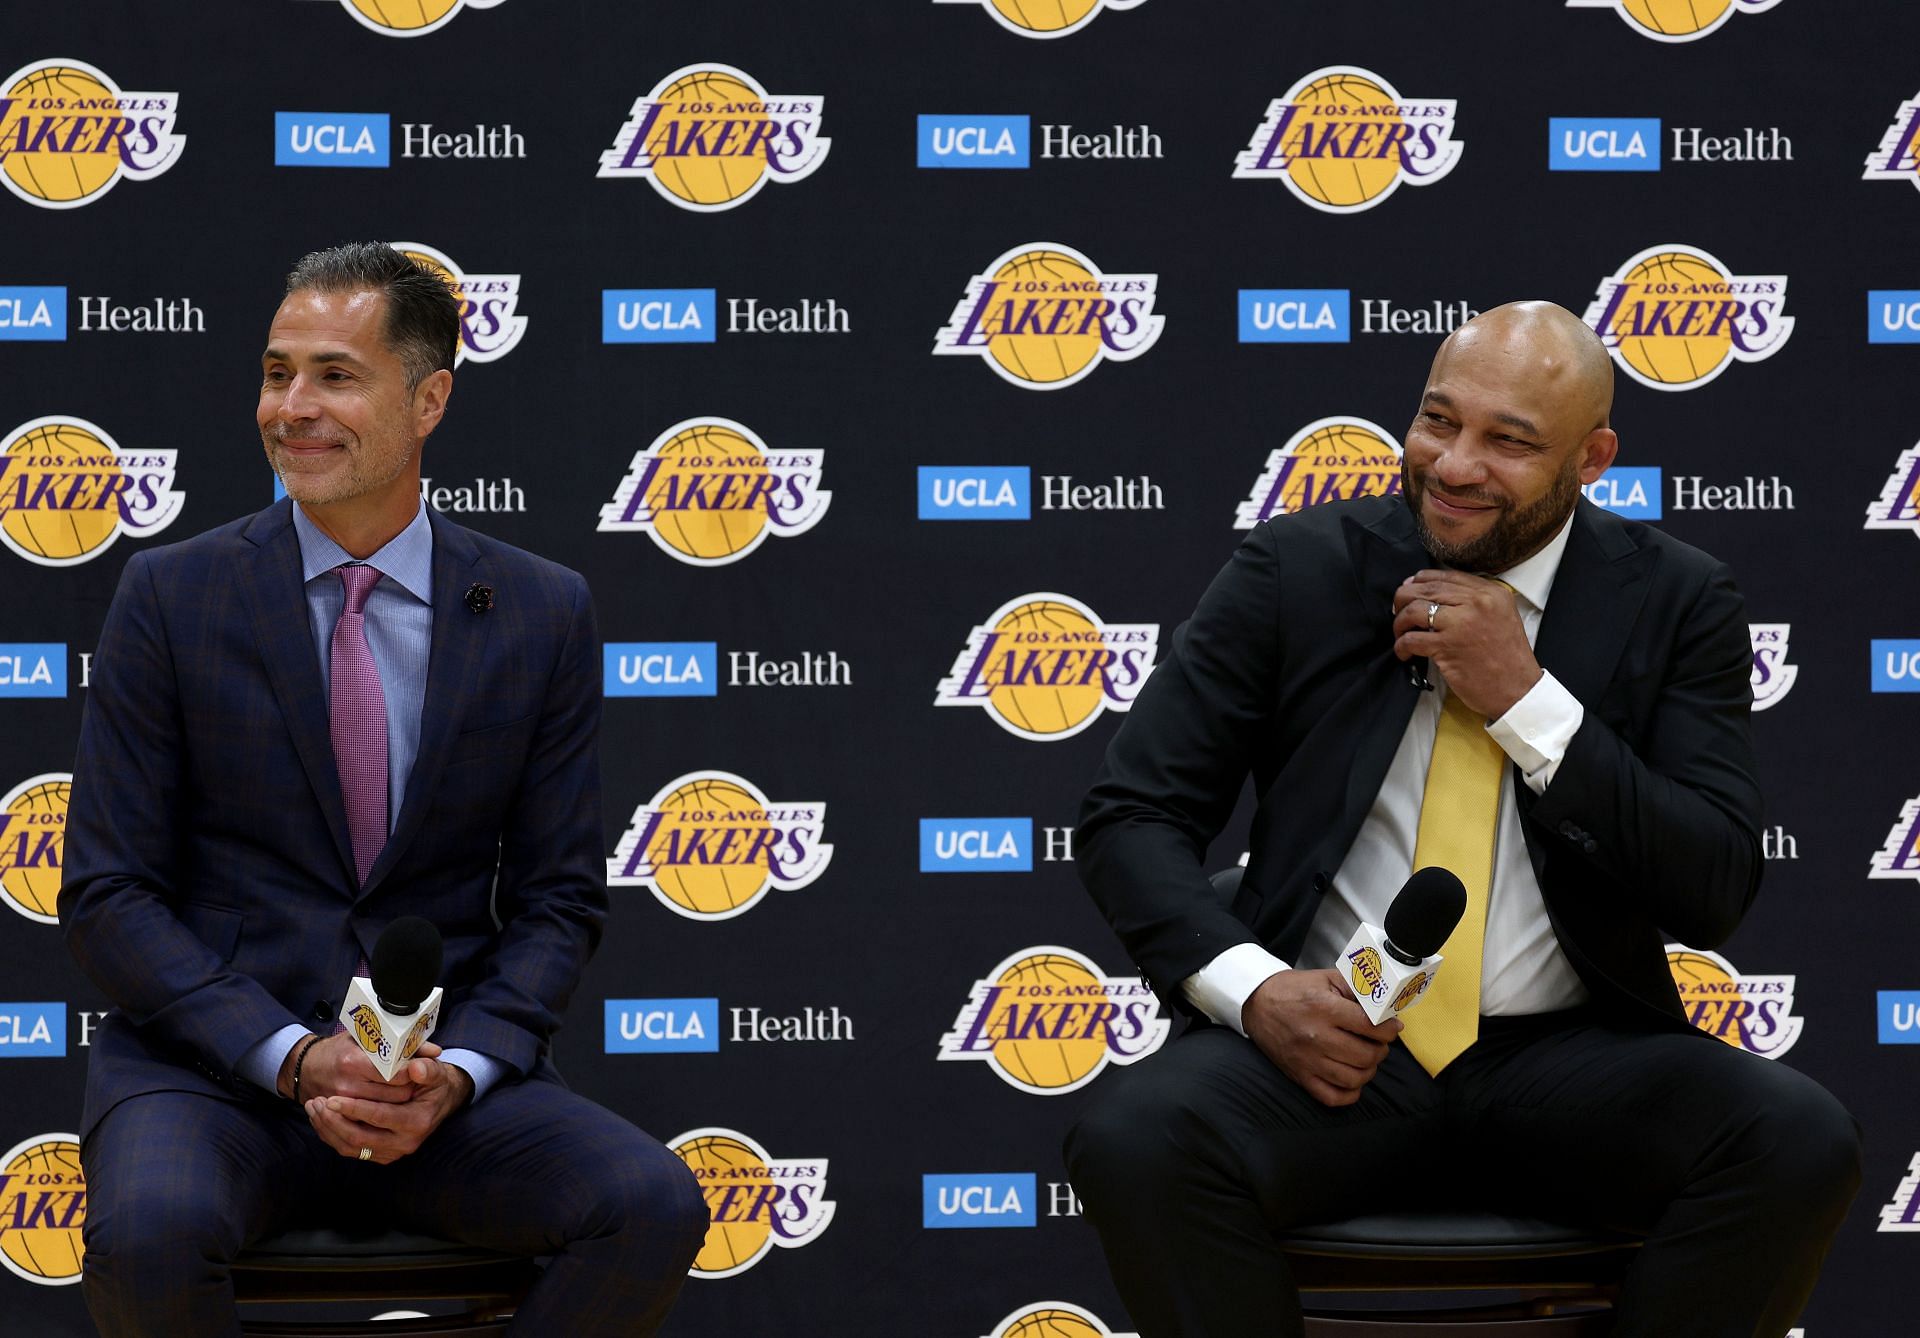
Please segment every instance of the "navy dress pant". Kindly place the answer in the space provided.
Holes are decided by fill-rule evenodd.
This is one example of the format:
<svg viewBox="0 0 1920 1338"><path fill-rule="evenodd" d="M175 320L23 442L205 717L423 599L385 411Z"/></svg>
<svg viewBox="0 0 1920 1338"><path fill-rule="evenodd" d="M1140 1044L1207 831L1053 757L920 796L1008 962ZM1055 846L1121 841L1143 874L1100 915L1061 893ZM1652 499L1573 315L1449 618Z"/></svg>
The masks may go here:
<svg viewBox="0 0 1920 1338"><path fill-rule="evenodd" d="M104 1338L227 1338L238 1333L229 1263L247 1244L294 1225L372 1223L552 1260L514 1320L513 1331L543 1338L652 1334L671 1306L709 1227L708 1213L694 1177L678 1158L629 1122L555 1083L503 1083L444 1122L414 1154L385 1167L344 1158L321 1141L291 1101L236 1103L183 1092L156 1092L121 1102L100 1122L81 1149L89 1194L82 1287L90 1312Z"/></svg>

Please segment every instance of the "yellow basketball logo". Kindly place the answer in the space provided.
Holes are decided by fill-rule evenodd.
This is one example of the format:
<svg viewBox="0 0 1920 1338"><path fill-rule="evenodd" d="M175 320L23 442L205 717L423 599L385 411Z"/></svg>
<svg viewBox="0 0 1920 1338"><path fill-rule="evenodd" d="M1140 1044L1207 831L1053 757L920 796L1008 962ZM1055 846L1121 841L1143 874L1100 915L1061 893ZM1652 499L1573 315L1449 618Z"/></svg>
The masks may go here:
<svg viewBox="0 0 1920 1338"><path fill-rule="evenodd" d="M1265 468L1236 510L1235 529L1249 529L1274 515L1295 513L1323 502L1399 493L1402 480L1402 446L1385 429L1367 419L1329 416L1309 423L1268 456Z"/></svg>
<svg viewBox="0 0 1920 1338"><path fill-rule="evenodd" d="M1755 13L1773 8L1781 0L1566 0L1567 7L1603 8L1616 10L1627 24L1645 36L1662 42L1683 42L1696 40L1717 30L1737 12Z"/></svg>
<svg viewBox="0 0 1920 1338"><path fill-rule="evenodd" d="M1087 256L1063 244L1026 243L1005 252L969 281L966 292L936 336L934 354L981 357L1004 380L1027 389L1055 390L1079 383L1101 360L1129 361L1147 351L1160 337L1165 318L1152 314L1157 292L1157 274L1104 274Z"/></svg>
<svg viewBox="0 0 1920 1338"><path fill-rule="evenodd" d="M38 774L14 786L0 801L0 898L19 914L43 924L57 924L57 900L63 873L64 840L70 797L71 773Z"/></svg>
<svg viewBox="0 0 1920 1338"><path fill-rule="evenodd" d="M460 303L461 335L455 357L456 368L462 361L491 362L508 354L524 335L528 318L515 314L521 282L519 274L467 274L446 254L421 242L394 242L391 246L442 278Z"/></svg>
<svg viewBox="0 0 1920 1338"><path fill-rule="evenodd" d="M1666 959L1688 1019L1699 1029L1730 1045L1767 1058L1780 1058L1799 1039L1804 1019L1792 1015L1795 993L1795 976L1742 975L1721 954L1668 943Z"/></svg>
<svg viewBox="0 0 1920 1338"><path fill-rule="evenodd" d="M1020 1090L1037 1095L1055 1095L1076 1090L1093 1080L1110 1062L1128 1066L1158 1049L1167 1037L1170 1022L1159 1015L1159 1003L1140 977L1106 977L1091 959L1069 948L1039 945L1012 954L974 984L950 1031L941 1038L938 1059L983 1061L1006 1082Z"/></svg>
<svg viewBox="0 0 1920 1338"><path fill-rule="evenodd" d="M689 1272L689 1278L718 1279L742 1273L763 1259L775 1246L789 1250L809 1244L831 1223L836 1205L825 1198L828 1169L827 1159L776 1160L753 1138L734 1130L710 1126L685 1132L666 1144L695 1173L712 1220L707 1237Z"/></svg>
<svg viewBox="0 0 1920 1338"><path fill-rule="evenodd" d="M173 488L177 452L170 449L124 452L101 427L77 418L50 416L25 422L0 441L0 543L27 560L45 566L72 566L98 557L122 532L144 538L165 528L177 517L186 498Z"/></svg>
<svg viewBox="0 0 1920 1338"><path fill-rule="evenodd" d="M675 778L636 810L608 865L608 885L646 887L670 910L693 920L726 920L753 908L769 890L793 891L813 883L829 865L835 848L823 840L827 805L814 801L774 801L743 777L721 771L699 771Z"/></svg>
<svg viewBox="0 0 1920 1338"><path fill-rule="evenodd" d="M832 141L821 134L824 97L805 94L769 94L752 76L732 66L709 62L686 66L668 75L648 94L635 101L611 148L601 154L598 178L643 177L670 203L699 213L736 208L754 196L769 180L790 183L811 175L826 159Z"/></svg>
<svg viewBox="0 0 1920 1338"><path fill-rule="evenodd" d="M29 1282L53 1287L80 1281L83 1249L81 1237L86 1214L86 1191L77 1136L69 1133L46 1133L22 1141L0 1157L0 1265Z"/></svg>
<svg viewBox="0 0 1920 1338"><path fill-rule="evenodd" d="M1022 1307L1003 1318L984 1338L1139 1338L1134 1332L1123 1333L1110 1329L1098 1316L1079 1306L1064 1301L1044 1301Z"/></svg>
<svg viewBox="0 0 1920 1338"><path fill-rule="evenodd" d="M1330 65L1302 77L1286 94L1269 102L1264 119L1235 161L1234 178L1280 180L1302 202L1326 212L1348 214L1371 208L1386 200L1402 183L1425 187L1445 177L1457 163L1464 145L1453 137L1456 103L1451 99L1406 99L1376 73L1355 67Z"/></svg>
<svg viewBox="0 0 1920 1338"><path fill-rule="evenodd" d="M504 0L340 0L348 12L362 25L388 37L415 37L434 32L447 24L464 8L483 9L495 7Z"/></svg>
<svg viewBox="0 0 1920 1338"><path fill-rule="evenodd" d="M1920 536L1920 445L1902 452L1876 501L1868 507L1865 528L1910 530Z"/></svg>
<svg viewBox="0 0 1920 1338"><path fill-rule="evenodd" d="M1127 711L1153 668L1159 625L1105 623L1086 605L1066 595L1038 591L1009 600L975 628L938 687L934 705L982 707L994 721L1018 737L1036 741L1058 741L1080 733L1106 710Z"/></svg>
<svg viewBox="0 0 1920 1338"><path fill-rule="evenodd" d="M996 22L1007 29L1029 38L1047 39L1063 37L1081 30L1104 9L1122 10L1135 8L1145 0L933 0L933 3L959 3L984 5Z"/></svg>
<svg viewBox="0 0 1920 1338"><path fill-rule="evenodd" d="M161 175L175 163L186 141L172 132L180 96L173 92L125 92L97 67L72 59L53 59L26 64L0 83L0 181L19 199L51 210L76 208L101 198L123 177L144 181Z"/></svg>
<svg viewBox="0 0 1920 1338"><path fill-rule="evenodd" d="M1783 314L1788 279L1783 275L1736 275L1707 251L1690 245L1668 244L1648 248L1631 257L1615 274L1603 279L1583 319L1599 334L1618 367L1640 384L1656 390L1681 391L1707 385L1734 362L1754 363L1772 356L1784 346L1793 331L1794 318Z"/></svg>
<svg viewBox="0 0 1920 1338"><path fill-rule="evenodd" d="M786 538L806 532L822 519L833 495L820 487L825 451L810 449L773 450L747 426L726 418L706 417L685 420L668 428L634 457L612 500L600 508L599 532L645 532L664 553L690 565L713 568L739 561L757 549L771 535Z"/></svg>

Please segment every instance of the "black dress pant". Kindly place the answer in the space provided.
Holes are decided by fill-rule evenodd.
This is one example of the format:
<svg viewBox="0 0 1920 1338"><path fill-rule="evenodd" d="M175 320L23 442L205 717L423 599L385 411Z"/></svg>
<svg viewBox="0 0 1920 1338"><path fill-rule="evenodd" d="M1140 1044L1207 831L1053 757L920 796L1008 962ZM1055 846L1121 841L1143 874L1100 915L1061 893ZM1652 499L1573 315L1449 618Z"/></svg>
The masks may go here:
<svg viewBox="0 0 1920 1338"><path fill-rule="evenodd" d="M1477 1206L1648 1235L1618 1300L1616 1338L1779 1338L1796 1320L1860 1179L1859 1126L1831 1094L1800 1073L1693 1031L1629 1031L1580 1010L1531 1018L1485 1020L1480 1039L1435 1080L1397 1043L1355 1106L1322 1107L1237 1033L1201 1025L1146 1062L1114 1074L1065 1143L1069 1176L1103 1242L1117 1288L1143 1338L1294 1338L1303 1332L1298 1295L1273 1238L1286 1228L1405 1206Z"/></svg>

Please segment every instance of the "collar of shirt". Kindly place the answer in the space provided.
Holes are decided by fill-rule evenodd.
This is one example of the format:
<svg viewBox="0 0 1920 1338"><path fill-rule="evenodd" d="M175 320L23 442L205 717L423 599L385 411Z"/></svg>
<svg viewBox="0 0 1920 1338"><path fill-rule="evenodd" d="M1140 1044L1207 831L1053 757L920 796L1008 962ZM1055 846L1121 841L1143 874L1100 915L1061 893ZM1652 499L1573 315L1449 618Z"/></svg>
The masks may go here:
<svg viewBox="0 0 1920 1338"><path fill-rule="evenodd" d="M423 500L413 520L397 535L364 561L431 607L432 531ZM295 501L291 510L303 562L303 584L345 563L359 561L319 529Z"/></svg>
<svg viewBox="0 0 1920 1338"><path fill-rule="evenodd" d="M1497 575L1536 610L1544 612L1555 579L1569 540L1572 517L1571 511L1558 531L1539 552Z"/></svg>

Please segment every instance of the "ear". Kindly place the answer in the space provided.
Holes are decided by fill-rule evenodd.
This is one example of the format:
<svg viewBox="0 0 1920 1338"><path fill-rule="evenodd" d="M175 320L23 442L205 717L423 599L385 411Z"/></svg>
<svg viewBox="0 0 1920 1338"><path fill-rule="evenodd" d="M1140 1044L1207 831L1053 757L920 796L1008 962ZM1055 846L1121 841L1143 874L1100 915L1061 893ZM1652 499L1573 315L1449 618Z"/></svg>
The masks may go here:
<svg viewBox="0 0 1920 1338"><path fill-rule="evenodd" d="M1583 485L1590 484L1600 478L1613 462L1617 454L1618 442L1617 436L1612 429L1602 427L1591 431L1578 448L1580 461L1579 478Z"/></svg>
<svg viewBox="0 0 1920 1338"><path fill-rule="evenodd" d="M443 417L452 387L452 375L449 370L441 369L433 372L415 388L413 404L416 436L423 440L433 432Z"/></svg>

